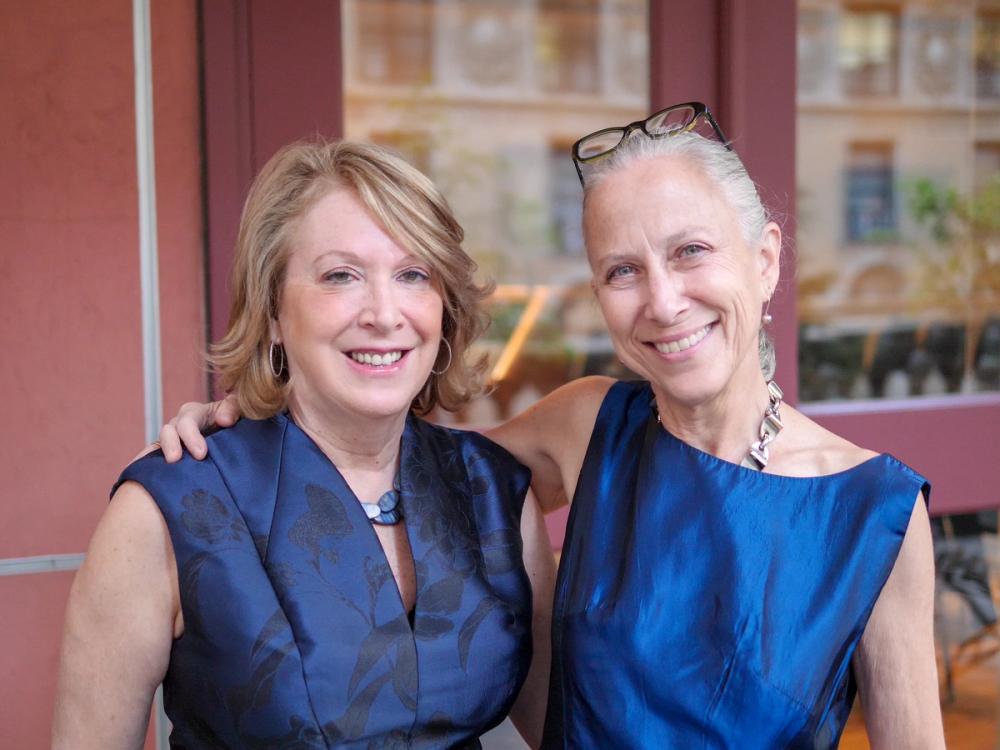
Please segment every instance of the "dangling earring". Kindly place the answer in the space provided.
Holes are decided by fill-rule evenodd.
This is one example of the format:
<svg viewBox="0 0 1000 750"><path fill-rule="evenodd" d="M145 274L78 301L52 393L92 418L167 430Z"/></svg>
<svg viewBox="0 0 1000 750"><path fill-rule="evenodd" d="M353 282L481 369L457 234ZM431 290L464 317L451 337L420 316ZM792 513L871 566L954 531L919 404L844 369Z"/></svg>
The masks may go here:
<svg viewBox="0 0 1000 750"><path fill-rule="evenodd" d="M271 372L274 378L280 381L286 369L286 363L284 350L280 343L273 341L270 344L268 352L268 360Z"/></svg>
<svg viewBox="0 0 1000 750"><path fill-rule="evenodd" d="M766 301L763 313L761 319L763 327L769 325L773 322L773 317L769 313L769 308L771 301L771 296L772 292L768 291L767 296L768 297Z"/></svg>
<svg viewBox="0 0 1000 750"><path fill-rule="evenodd" d="M449 368L452 362L452 350L450 344L447 339L443 338L442 337L441 342L447 349L448 357L447 364L440 370L431 369L431 374L438 376L443 375Z"/></svg>

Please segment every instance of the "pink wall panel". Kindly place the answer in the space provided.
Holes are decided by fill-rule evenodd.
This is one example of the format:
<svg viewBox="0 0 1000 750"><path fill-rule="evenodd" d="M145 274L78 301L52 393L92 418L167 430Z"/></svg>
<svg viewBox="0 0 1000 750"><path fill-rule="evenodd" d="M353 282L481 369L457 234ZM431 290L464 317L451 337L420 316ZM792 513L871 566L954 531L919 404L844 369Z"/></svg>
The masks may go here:
<svg viewBox="0 0 1000 750"><path fill-rule="evenodd" d="M0 599L3 615L0 619L0 643L5 644L0 656L0 747L5 748L41 749L49 746L50 730L55 693L58 659L66 597L73 577L71 573L48 573L33 575L0 577Z"/></svg>
<svg viewBox="0 0 1000 750"><path fill-rule="evenodd" d="M98 0L82 5L42 0L30 3L5 4L0 29L0 69L11 106L0 108L0 163L5 164L0 185L0 233L6 246L0 256L0 296L2 300L0 378L9 428L0 457L0 521L0 557L82 550L105 499L109 478L142 440L142 399L138 275L130 3L125 0Z"/></svg>
<svg viewBox="0 0 1000 750"><path fill-rule="evenodd" d="M0 232L6 246L0 255L1 343L0 378L10 430L0 455L0 524L0 557L82 551L105 501L111 480L143 443L142 376L131 21L131 4L125 0L101 0L77 6L47 1L5 6L0 31L0 70L15 106L0 108L0 164ZM196 3L159 1L154 8L158 168L165 393L169 404L204 395L203 378L196 356L203 338Z"/></svg>

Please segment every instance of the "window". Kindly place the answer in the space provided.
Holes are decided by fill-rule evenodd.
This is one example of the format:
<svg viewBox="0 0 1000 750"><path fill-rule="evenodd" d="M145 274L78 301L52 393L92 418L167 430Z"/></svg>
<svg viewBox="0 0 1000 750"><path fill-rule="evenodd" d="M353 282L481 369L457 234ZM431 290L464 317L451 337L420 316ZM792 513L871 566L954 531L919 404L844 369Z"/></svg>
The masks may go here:
<svg viewBox="0 0 1000 750"><path fill-rule="evenodd" d="M550 209L550 222L553 239L557 252L567 256L584 257L584 250L582 232L582 192L577 175L571 160L565 157L570 151L571 143L557 143L549 147Z"/></svg>
<svg viewBox="0 0 1000 750"><path fill-rule="evenodd" d="M362 82L398 85L417 85L429 83L432 79L433 61L433 0L354 0L355 9L352 15L357 28L357 43L354 49L356 72Z"/></svg>
<svg viewBox="0 0 1000 750"><path fill-rule="evenodd" d="M600 9L597 0L540 0L538 7L537 56L541 83L544 90L555 93L591 93L600 89L600 72L598 56L599 28L598 22Z"/></svg>
<svg viewBox="0 0 1000 750"><path fill-rule="evenodd" d="M993 184L1000 180L1000 141L976 143L974 149L973 178L973 190L978 193L989 188Z"/></svg>
<svg viewBox="0 0 1000 750"><path fill-rule="evenodd" d="M846 177L846 235L849 242L880 242L891 238L895 231L893 148L891 144L868 143L850 144Z"/></svg>
<svg viewBox="0 0 1000 750"><path fill-rule="evenodd" d="M893 9L844 9L840 20L839 49L838 53L843 93L849 96L867 97L878 96L892 96L897 93L899 60L899 16Z"/></svg>
<svg viewBox="0 0 1000 750"><path fill-rule="evenodd" d="M987 98L1000 98L1000 14L984 14L977 15L976 22L974 47L975 87L977 96Z"/></svg>

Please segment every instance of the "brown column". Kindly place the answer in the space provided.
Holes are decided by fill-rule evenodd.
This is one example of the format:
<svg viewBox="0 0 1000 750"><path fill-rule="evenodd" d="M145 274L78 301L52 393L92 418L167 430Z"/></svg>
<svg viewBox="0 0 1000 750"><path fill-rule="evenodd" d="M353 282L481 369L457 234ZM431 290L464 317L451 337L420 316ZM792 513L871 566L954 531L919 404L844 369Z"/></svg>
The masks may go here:
<svg viewBox="0 0 1000 750"><path fill-rule="evenodd" d="M210 339L216 340L224 333L228 322L228 275L243 201L254 174L280 146L297 139L314 136L339 137L343 131L343 121L340 4L335 0L300 0L293 4L272 0L215 0L203 4L201 17L205 133L206 209L210 327Z"/></svg>

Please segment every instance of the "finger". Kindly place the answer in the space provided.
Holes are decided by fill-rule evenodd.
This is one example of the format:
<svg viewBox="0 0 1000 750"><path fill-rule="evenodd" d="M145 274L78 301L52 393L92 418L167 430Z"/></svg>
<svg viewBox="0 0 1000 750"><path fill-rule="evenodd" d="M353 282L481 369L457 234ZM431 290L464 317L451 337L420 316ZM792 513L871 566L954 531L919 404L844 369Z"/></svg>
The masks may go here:
<svg viewBox="0 0 1000 750"><path fill-rule="evenodd" d="M161 428L159 435L159 446L163 452L165 460L169 463L173 463L179 461L182 456L182 450L174 423L175 420L171 420Z"/></svg>
<svg viewBox="0 0 1000 750"><path fill-rule="evenodd" d="M191 455L198 460L204 459L208 451L206 442L200 430L200 423L191 416L180 416L176 418L176 431L180 440Z"/></svg>
<svg viewBox="0 0 1000 750"><path fill-rule="evenodd" d="M221 427L225 427L233 425L241 416L237 398L232 394L229 394L221 401L213 403L214 411L214 423Z"/></svg>

